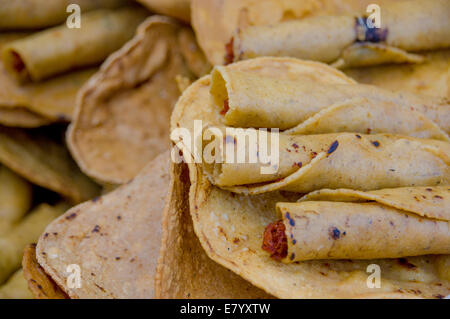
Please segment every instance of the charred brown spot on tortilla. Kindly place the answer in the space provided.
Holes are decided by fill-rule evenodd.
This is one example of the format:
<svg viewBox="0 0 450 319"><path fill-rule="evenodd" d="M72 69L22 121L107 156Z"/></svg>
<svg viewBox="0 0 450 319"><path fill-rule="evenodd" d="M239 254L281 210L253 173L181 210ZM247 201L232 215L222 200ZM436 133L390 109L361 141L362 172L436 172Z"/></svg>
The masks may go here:
<svg viewBox="0 0 450 319"><path fill-rule="evenodd" d="M73 220L75 217L76 219L77 213L73 213L65 217L66 220Z"/></svg>
<svg viewBox="0 0 450 319"><path fill-rule="evenodd" d="M227 144L232 144L230 143L236 144L237 142L236 137L227 135L224 138L224 143Z"/></svg>
<svg viewBox="0 0 450 319"><path fill-rule="evenodd" d="M327 152L327 154L331 154L332 153L338 148L339 144L339 143L337 140L333 142Z"/></svg>
<svg viewBox="0 0 450 319"><path fill-rule="evenodd" d="M280 220L281 221L274 222L267 225L264 232L263 239L262 249L268 252L272 258L276 260L280 260L286 257L288 248L287 243L287 237L285 233L286 229L284 223Z"/></svg>
<svg viewBox="0 0 450 319"><path fill-rule="evenodd" d="M388 29L378 28L373 26L369 26L368 21L368 16L364 16L360 17L355 17L355 31L357 37L356 42L369 42L374 43L385 42L387 38L388 33Z"/></svg>
<svg viewBox="0 0 450 319"><path fill-rule="evenodd" d="M14 69L15 70L19 73L20 73L25 69L25 65L22 59L18 53L14 51L11 51L12 65Z"/></svg>
<svg viewBox="0 0 450 319"><path fill-rule="evenodd" d="M433 195L433 198L438 199L443 199L443 197L439 195L435 195L434 197Z"/></svg>
<svg viewBox="0 0 450 319"><path fill-rule="evenodd" d="M227 99L224 100L224 105L222 110L220 111L220 115L224 115L222 116L226 115L226 114L230 108L229 107L229 100Z"/></svg>
<svg viewBox="0 0 450 319"><path fill-rule="evenodd" d="M225 59L225 63L226 65L232 63L234 60L233 43L234 45L234 38L233 36L227 44L226 42L225 48L226 52Z"/></svg>
<svg viewBox="0 0 450 319"><path fill-rule="evenodd" d="M96 225L92 231L94 233L101 231L100 230L100 226L98 225Z"/></svg>
<svg viewBox="0 0 450 319"><path fill-rule="evenodd" d="M361 139L361 135L357 134L356 133L356 137L359 139Z"/></svg>
<svg viewBox="0 0 450 319"><path fill-rule="evenodd" d="M285 215L286 219L288 220L290 225L293 226L295 226L295 221L292 217L291 219L291 216L289 212L286 212Z"/></svg>
<svg viewBox="0 0 450 319"><path fill-rule="evenodd" d="M405 267L409 269L416 269L417 267L417 266L411 263L405 258L400 258L398 259L397 260L397 261L400 265Z"/></svg>
<svg viewBox="0 0 450 319"><path fill-rule="evenodd" d="M329 231L329 235L332 239L336 240L340 238L341 234L340 230L336 227L330 227Z"/></svg>
<svg viewBox="0 0 450 319"><path fill-rule="evenodd" d="M294 167L298 166L296 167L300 168L302 167L302 162L294 162L292 166Z"/></svg>
<svg viewBox="0 0 450 319"><path fill-rule="evenodd" d="M379 147L380 145L381 144L377 141L371 141L371 142L375 147Z"/></svg>

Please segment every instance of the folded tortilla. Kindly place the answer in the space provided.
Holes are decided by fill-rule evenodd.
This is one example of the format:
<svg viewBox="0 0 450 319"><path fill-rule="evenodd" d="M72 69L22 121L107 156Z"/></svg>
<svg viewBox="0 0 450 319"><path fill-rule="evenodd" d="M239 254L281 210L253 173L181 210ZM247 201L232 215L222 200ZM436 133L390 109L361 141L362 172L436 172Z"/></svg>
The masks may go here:
<svg viewBox="0 0 450 319"><path fill-rule="evenodd" d="M281 202L276 205L277 213L281 221L269 225L264 233L263 248L272 253L272 257L287 263L317 259L361 259L394 258L434 254L450 254L450 186L438 186L436 187L417 187L388 189L366 192L342 189L318 191L307 195L298 203Z"/></svg>
<svg viewBox="0 0 450 319"><path fill-rule="evenodd" d="M191 186L189 198L190 210L195 232L209 257L275 297L286 298L443 298L450 294L450 286L446 269L448 255L430 255L402 258L326 260L311 260L285 264L273 260L261 247L265 227L276 219L275 208L277 203L296 202L300 194L286 191L277 191L271 186L266 189L271 191L255 195L249 186L243 195L214 185L204 163L195 162L191 150L193 140L173 138L176 145L172 154L172 159L177 159L178 149L182 150L184 160L188 163ZM210 92L212 76L204 76L185 90L176 105L171 118L171 129L185 128L195 137L195 120L201 120L204 128L224 127L223 118ZM375 136L356 133L335 134L335 138L340 135L338 143L331 139L325 143L322 155L308 154L309 149L290 147L292 155L303 154L308 161L334 163L332 159L342 146L354 144L356 149L360 143L346 139L360 140L356 135L361 135L361 150L370 153L380 151L380 161L372 157L374 166L367 170L360 170L359 154L347 161L349 174L368 175L363 188L372 184L371 172L383 166L386 174L396 174L398 170L416 166L418 157L414 155L408 160L403 161L402 167L390 167L397 162L393 161L386 166L383 157L388 154L381 147L384 142L372 138ZM263 75L278 74L279 78L295 80L297 75L314 82L328 74L319 64L302 63L293 59L269 58L258 58L230 65L226 68ZM434 157L441 170L448 170L448 155L441 151L448 148L447 142L377 134L387 143L398 143L393 149L392 156L406 146L416 154ZM381 273L381 289L368 288L367 280L371 273L372 264L379 265ZM319 181L331 174L325 169L319 177L315 176L309 182ZM408 179L423 175L423 171L405 173ZM385 178L386 183L404 183L405 179ZM298 162L291 162L289 170L300 171ZM247 175L246 170L235 171L234 178L239 179L241 174ZM295 134L295 138L307 139L309 137ZM423 149L421 143L432 143ZM350 157L353 151L347 151L345 155ZM315 139L314 143L320 143L321 139ZM378 186L385 188L394 187L382 185ZM256 171L256 176L260 176L260 170Z"/></svg>
<svg viewBox="0 0 450 319"><path fill-rule="evenodd" d="M67 299L69 298L57 284L47 275L42 267L38 263L36 259L36 244L34 243L27 246L24 251L22 262L23 276L24 276L28 286L28 288L32 294L34 299Z"/></svg>
<svg viewBox="0 0 450 319"><path fill-rule="evenodd" d="M345 67L371 65L383 63L422 62L422 57L407 53L411 51L432 50L450 47L450 23L448 19L450 12L450 6L447 0L432 0L428 1L410 0L411 1L392 2L381 6L381 28L368 28L367 17L361 16L356 18L352 15L319 16L284 22L271 26L251 26L245 29L238 30L234 37L233 44L234 57L238 60L252 58L259 56L287 56L313 60L329 63L335 62L337 67Z"/></svg>
<svg viewBox="0 0 450 319"><path fill-rule="evenodd" d="M268 76L257 71L243 72L236 68L216 67L212 74L211 94L224 119L225 125L239 127L259 127L289 129L291 133L305 134L347 131L365 133L378 132L402 134L414 136L444 139L441 132L431 132L439 129L431 121L435 122L444 132L450 132L450 104L445 100L401 92L395 93L372 86L357 84L345 75L323 65L307 64L309 62L298 62L299 69L295 70L294 65L283 75L273 74ZM315 67L325 73L316 80L309 77L307 67ZM328 121L328 124L322 123L322 128L316 127L318 121ZM427 126L431 130L423 134L419 132ZM362 97L364 100L348 100ZM335 123L331 122L336 116ZM301 129L295 128L298 124Z"/></svg>
<svg viewBox="0 0 450 319"><path fill-rule="evenodd" d="M0 126L0 162L25 179L33 183L58 193L73 203L78 203L92 198L98 195L99 191L99 186L83 174L71 157L65 146L46 136L45 132L37 130L29 131L13 128L9 128Z"/></svg>
<svg viewBox="0 0 450 319"><path fill-rule="evenodd" d="M98 10L84 14L81 28L70 29L64 24L9 43L3 48L2 57L6 70L21 82L34 81L39 81L64 72L78 68L98 64L104 60L107 56L118 49L133 36L136 28L148 14L145 9L134 7L126 7L113 10Z"/></svg>
<svg viewBox="0 0 450 319"><path fill-rule="evenodd" d="M153 12L164 15L180 19L186 22L190 22L190 8L191 0L139 0L137 1L146 7Z"/></svg>
<svg viewBox="0 0 450 319"><path fill-rule="evenodd" d="M343 70L346 74L360 83L375 85L379 87L393 91L405 91L411 93L450 99L450 49L431 51L423 53L425 60L422 64L404 64L376 66L363 68L351 68Z"/></svg>
<svg viewBox="0 0 450 319"><path fill-rule="evenodd" d="M53 26L64 22L70 14L67 11L67 7L71 4L76 4L80 6L81 12L85 12L101 8L116 8L127 4L128 0L61 0L57 1L39 0L16 0L14 1L3 1L0 10L0 30L35 29L43 28Z"/></svg>
<svg viewBox="0 0 450 319"><path fill-rule="evenodd" d="M72 209L48 226L39 241L36 255L40 264L51 279L36 270L36 264L24 265L24 270L32 286L31 278L37 278L44 282L42 290L33 286L34 294L47 299L55 295L54 286L55 282L72 298L261 298L269 296L233 273L208 258L194 233L190 217L187 198L189 187L187 168L180 165L169 167L169 153L165 152L151 161L133 181L94 201L87 202ZM66 264L77 264L81 266L82 287L78 289L68 287L66 281L67 277ZM26 253L27 261L31 259Z"/></svg>
<svg viewBox="0 0 450 319"><path fill-rule="evenodd" d="M291 0L229 0L225 1L221 0L192 0L191 8L192 14L191 23L196 33L200 45L212 65L220 65L233 60L230 40L233 36L233 32L239 28L245 28L249 26L257 26L272 25L285 21L319 15L332 15L356 13L362 12L366 10L366 6L374 2L370 0L306 0L299 1ZM387 2L392 0L378 0L377 3L382 7Z"/></svg>
<svg viewBox="0 0 450 319"><path fill-rule="evenodd" d="M234 145L238 151L241 150L249 160L252 152L261 152L265 147L272 150L272 144L277 142L275 133L268 133L267 146L262 142L258 134L256 145L251 141L247 143L244 134L237 131L225 135L224 142L216 152L221 154L212 164L204 163L203 167L214 185L225 188L234 192L254 194L277 190L283 190L304 193L323 188L351 188L365 190L371 190L394 187L447 185L450 181L450 143L432 140L411 138L386 134L365 135L352 133L309 135L296 135L278 134L278 161L272 158L269 163L258 157L252 162L243 163L236 160L228 161L226 142L234 140Z"/></svg>
<svg viewBox="0 0 450 319"><path fill-rule="evenodd" d="M19 268L21 263L24 247L29 244L37 240L37 239L47 225L58 216L64 212L69 207L65 202L54 206L46 204L41 204L35 209L6 235L0 237L0 283L2 283L15 271Z"/></svg>
<svg viewBox="0 0 450 319"><path fill-rule="evenodd" d="M180 94L175 78L178 74L193 79L210 68L197 45L191 30L172 19L160 16L152 16L139 27L135 37L106 61L100 70L81 91L75 119L69 130L68 143L72 153L84 172L102 182L121 184L133 178L150 160L169 147L169 129L168 120L173 107Z"/></svg>

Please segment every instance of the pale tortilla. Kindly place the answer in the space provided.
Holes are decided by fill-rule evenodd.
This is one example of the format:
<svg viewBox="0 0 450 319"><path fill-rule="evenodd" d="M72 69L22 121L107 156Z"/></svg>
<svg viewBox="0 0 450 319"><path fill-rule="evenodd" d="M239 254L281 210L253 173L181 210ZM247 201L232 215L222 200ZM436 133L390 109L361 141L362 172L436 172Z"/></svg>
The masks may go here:
<svg viewBox="0 0 450 319"><path fill-rule="evenodd" d="M190 223L186 198L189 185L186 175L187 171L181 166L172 167L169 172L169 153L165 152L156 158L137 176L128 184L94 201L85 203L72 209L51 224L40 238L37 249L37 259L47 274L72 298L238 298L269 297L265 293L248 284L241 278L212 261L204 253ZM67 275L65 271L67 264L77 264L81 266L82 287L78 289L69 289L66 283ZM169 194L164 205L164 199L169 190ZM157 284L154 290L155 275ZM161 257L158 261L161 246ZM161 219L163 229L161 235Z"/></svg>
<svg viewBox="0 0 450 319"><path fill-rule="evenodd" d="M194 79L196 71L201 73L198 60L203 56L199 51L190 30L167 17L153 16L144 22L139 28L135 37L121 49L109 57L100 70L83 88L79 96L75 119L69 130L68 137L69 148L83 171L101 182L120 184L132 178L152 159L167 148L169 132L168 121L173 106L179 96L179 92L175 77L180 74ZM188 60L183 56L184 51L190 52Z"/></svg>
<svg viewBox="0 0 450 319"><path fill-rule="evenodd" d="M234 31L240 27L245 27L251 25L270 25L282 21L302 18L315 15L354 13L364 11L368 5L374 1L366 0L336 0L332 1L324 0L306 0L301 1L293 0L229 0L225 1L219 0L192 0L192 24L199 40L199 43L212 65L219 65L224 64L226 52L225 46L230 40ZM380 6L387 1L377 1Z"/></svg>

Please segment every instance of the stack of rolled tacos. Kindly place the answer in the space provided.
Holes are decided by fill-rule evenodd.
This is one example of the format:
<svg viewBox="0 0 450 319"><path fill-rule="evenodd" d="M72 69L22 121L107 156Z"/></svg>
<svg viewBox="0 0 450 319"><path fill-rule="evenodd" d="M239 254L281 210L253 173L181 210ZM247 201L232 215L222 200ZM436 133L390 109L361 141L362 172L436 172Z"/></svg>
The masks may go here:
<svg viewBox="0 0 450 319"><path fill-rule="evenodd" d="M211 74L198 80L185 91L176 106L171 121L172 129L180 128L187 129L193 138L187 139L181 130L171 136L176 147L172 154L173 160L188 162L191 184L189 202L195 231L208 256L274 296L283 298L388 297L409 297L442 298L450 293L450 282L446 268L450 252L449 210L450 146L448 137L450 108L446 99L430 98L410 93L395 93L375 86L359 84L338 71L321 63L285 58L265 57L214 68ZM367 284L367 266L377 264L381 270L381 287L376 289ZM235 153L240 151L245 162L239 162ZM183 152L182 160L176 148Z"/></svg>
<svg viewBox="0 0 450 319"><path fill-rule="evenodd" d="M92 44L79 58L58 49L62 65L47 64L47 54L36 60L27 51L28 31L5 36L5 75L15 87L27 88L36 95L21 103L27 107L14 107L15 117L9 116L12 124L19 111L42 116L42 124L74 118L68 134L68 147L82 171L104 185L104 193L119 184L126 184L106 195L97 198L98 187L79 171L65 152L55 150L47 166L40 145L48 143L13 130L8 132L14 139L4 138L5 154L12 151L12 158L0 154L0 161L32 182L57 192L73 203L93 198L67 211L42 231L47 222L41 221L25 240L16 235L29 228L28 218L17 217L17 226L1 241L16 248L5 250L6 272L0 296L16 296L24 292L24 276L35 298L342 298L352 297L441 298L450 294L449 271L449 130L448 51L441 35L446 35L445 23L427 21L413 30L413 40L428 31L432 42L416 41L420 48L407 48L402 44L394 45L386 33L370 33L361 14L367 5L365 0L319 1L192 1L192 23L198 39L188 26L168 17L154 16L142 22L133 39L127 43L123 33L130 29L130 39L141 18L123 28L110 28L125 45L109 57L97 72L94 66L122 45L110 40L98 50ZM265 25L305 24L318 35L314 22L324 15L346 14L355 24L351 29L365 34L339 51L337 58L326 62L342 68L392 62L414 62L380 68L344 69L354 80L325 64L285 58L260 58L213 69L212 73L189 85L211 69L196 43L197 39L211 64L223 64L228 49L228 61L247 57L231 51L247 31L263 29ZM50 118L31 103L40 96L34 87L61 80L86 71L86 78L73 88L74 96L84 82L73 114L73 102L63 113L57 104ZM189 0L138 0L151 11L190 21ZM68 282L67 264L80 264L83 287L74 289ZM375 264L381 269L381 288L368 287L369 268ZM53 216L45 204L30 215L49 216L50 221L69 207L55 204ZM110 1L103 12L145 11L124 5L120 1ZM243 150L244 159L257 158L255 163L227 163L230 151ZM18 268L19 247L36 240L37 232L42 233L37 245L27 246L23 260L23 274ZM407 20L387 24L390 30L421 17L414 4ZM444 2L432 1L425 8L445 15ZM20 154L32 154L32 160L21 171ZM159 154L168 147L169 128L173 144L172 152ZM171 119L170 128L166 125L173 106L183 90ZM80 35L80 49L93 38ZM72 170L77 177L73 181L66 177ZM47 105L57 96L45 95ZM17 209L17 216L23 216L26 207ZM237 25L240 29L225 47ZM401 12L394 4L389 14ZM206 153L214 161L201 161ZM384 41L373 43L375 35ZM99 8L82 7L84 12ZM396 39L406 39L400 31ZM250 131L261 128L254 137ZM433 49L425 54L416 50ZM352 33L344 27L341 34ZM264 153L265 136L269 142ZM93 17L98 10L85 14ZM383 16L385 2L380 2ZM205 135L198 136L199 126Z"/></svg>

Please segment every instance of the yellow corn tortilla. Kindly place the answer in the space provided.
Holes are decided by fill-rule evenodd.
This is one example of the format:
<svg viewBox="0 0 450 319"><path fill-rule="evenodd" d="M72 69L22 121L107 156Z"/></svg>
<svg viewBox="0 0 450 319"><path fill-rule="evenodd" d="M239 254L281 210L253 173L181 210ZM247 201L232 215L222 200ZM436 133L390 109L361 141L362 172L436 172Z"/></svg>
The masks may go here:
<svg viewBox="0 0 450 319"><path fill-rule="evenodd" d="M133 36L136 28L139 24L149 14L144 9L135 7L126 7L113 10L97 10L83 15L83 24L81 28L68 29L65 24L39 32L27 37L6 44L2 50L2 57L4 65L7 71L21 82L34 81L41 81L57 74L63 73L81 67L94 65L100 63L111 53L118 49Z"/></svg>
<svg viewBox="0 0 450 319"><path fill-rule="evenodd" d="M93 202L87 202L70 210L49 226L39 240L37 251L37 259L48 275L73 298L234 298L266 297L265 293L247 283L241 278L209 259L205 254L193 231L186 199L189 185L186 174L188 168L180 166L169 168L169 153L165 152L153 160L129 184L125 185ZM67 264L77 264L81 266L82 287L78 289L69 289L66 283L67 274L66 269ZM161 258L157 259L161 248ZM51 235L56 232L57 236Z"/></svg>
<svg viewBox="0 0 450 319"><path fill-rule="evenodd" d="M23 271L24 270L20 269L11 276L6 283L0 286L0 299L32 299L33 295L28 288L27 283L24 277Z"/></svg>
<svg viewBox="0 0 450 319"><path fill-rule="evenodd" d="M154 159L130 184L124 185L110 193L72 208L46 228L39 239L36 251L37 260L49 276L72 298L154 298L153 280L159 251L161 236L161 217L169 181L167 152ZM66 267L70 264L80 265L82 288L68 288Z"/></svg>
<svg viewBox="0 0 450 319"><path fill-rule="evenodd" d="M86 12L94 9L103 8L115 8L127 4L128 0L62 0L58 1L38 0L16 0L14 1L2 1L2 5L0 8L0 30L36 29L53 26L61 23L65 21L71 13L67 13L67 7L71 4L76 4L80 6L81 12Z"/></svg>
<svg viewBox="0 0 450 319"><path fill-rule="evenodd" d="M376 132L395 133L418 136L414 134L414 127L420 130L424 126L434 126L433 123L424 124L422 120L416 118L422 116L414 111L418 111L436 123L444 132L450 132L450 102L441 99L401 92L394 93L373 86L358 84L343 74L325 65L320 65L310 62L303 61L289 67L297 75L294 80L287 75L273 74L266 76L255 71L244 72L237 69L220 66L216 67L212 73L211 94L215 101L217 110L222 110L226 101L229 108L224 115L224 123L229 126L242 127L261 127L285 129L291 129L315 115L320 111L335 104L341 104L355 98L366 98L380 110L373 112L373 126L365 127L363 122L355 123L354 132ZM417 119L416 124L396 123L404 121L403 116L413 117ZM320 70L323 76L309 74L312 69ZM354 110L356 117L365 117L364 112ZM330 127L321 132L330 132L337 131L335 127ZM398 108L395 112L386 103ZM433 132L423 137L436 136ZM388 126L382 123L392 121Z"/></svg>
<svg viewBox="0 0 450 319"><path fill-rule="evenodd" d="M432 121L427 118L421 113L406 107L400 107L394 103L386 101L375 101L364 98L356 98L334 104L316 113L303 122L285 132L291 134L316 134L340 132L366 132L370 127L370 133L375 134L385 132L400 135L406 135L421 138L437 139L449 142L450 140L448 134L443 131Z"/></svg>
<svg viewBox="0 0 450 319"><path fill-rule="evenodd" d="M127 43L123 48L112 55L103 65L101 69L80 92L75 120L70 127L68 135L68 143L72 153L84 172L100 181L118 184L124 183L136 175L145 165L150 160L169 147L169 129L168 121L173 106L179 96L179 92L175 77L180 74L195 79L195 73L202 69L200 59L206 63L195 43L191 30L166 17L154 16L147 20L140 26L134 39ZM182 53L187 49L193 55L187 59ZM186 49L179 49L186 45Z"/></svg>
<svg viewBox="0 0 450 319"><path fill-rule="evenodd" d="M22 260L23 274L26 280L28 287L32 294L35 299L67 299L69 298L45 272L41 266L38 263L36 259L36 244L30 244L25 248L24 255Z"/></svg>
<svg viewBox="0 0 450 319"><path fill-rule="evenodd" d="M386 189L369 192L356 191L346 189L318 191L307 195L298 203L281 202L276 205L278 215L285 225L288 251L282 262L288 263L299 261L317 259L361 259L394 258L434 254L450 254L450 236L449 223L450 217L449 200L450 186L439 186L437 187L419 187ZM369 198L376 202L363 202ZM328 201L330 196L335 201Z"/></svg>
<svg viewBox="0 0 450 319"><path fill-rule="evenodd" d="M351 68L343 70L345 73L360 83L375 85L379 87L393 91L404 91L412 93L445 98L450 100L450 50L439 50L422 53L425 57L425 61L420 64L388 65L359 68Z"/></svg>
<svg viewBox="0 0 450 319"><path fill-rule="evenodd" d="M0 127L0 162L22 177L33 183L58 193L76 203L95 197L99 192L99 187L81 172L64 146L49 138L38 131L29 131L12 128Z"/></svg>
<svg viewBox="0 0 450 319"><path fill-rule="evenodd" d="M298 198L298 193L273 191L257 195L236 194L213 185L204 173L203 165L193 163L187 145L174 141L183 151L183 156L188 163L191 184L189 198L190 210L195 232L208 256L214 260L275 297L286 298L442 298L450 293L450 285L445 269L445 258L438 256L424 256L407 258L407 262L415 267L409 267L400 259L306 261L286 265L273 260L261 249L262 235L267 224L276 219L275 208L277 202L295 202ZM194 120L201 120L204 127L219 127L223 125L223 120L219 112L211 112L216 106L210 94L211 76L205 76L195 82L185 90L176 105L171 118L171 128L186 128L193 134ZM241 71L251 71L257 74L280 74L280 78L295 78L297 74L305 75L305 66L302 72L296 72L296 65L301 62L293 59L264 58L249 60L228 66ZM381 289L372 289L367 286L367 280L370 273L366 268L371 264L380 265L381 275ZM321 67L312 68L306 73L311 80L324 75ZM439 154L436 148L430 148L430 155ZM431 141L440 144L445 142ZM442 162L443 167L448 164Z"/></svg>
<svg viewBox="0 0 450 319"><path fill-rule="evenodd" d="M353 13L360 12L366 9L367 5L373 2L369 0L305 0L301 1L293 0L229 0L225 1L219 0L192 0L192 25L197 35L200 47L202 48L211 64L216 65L222 65L225 61L226 52L225 47L232 37L233 33L237 29L249 26L272 25L282 21L287 21L293 19L298 19L316 15ZM383 6L386 1L381 0L376 2Z"/></svg>
<svg viewBox="0 0 450 319"><path fill-rule="evenodd" d="M15 271L19 268L21 263L24 247L29 244L36 241L39 236L47 225L68 208L67 204L63 203L53 206L44 203L38 206L7 234L0 237L0 252L1 256L0 261L0 283L2 283Z"/></svg>
<svg viewBox="0 0 450 319"><path fill-rule="evenodd" d="M176 298L186 299L209 298L247 299L272 298L274 297L257 288L229 270L216 263L207 256L194 232L191 218L189 212L189 173L186 164L171 165L171 180L162 222L162 242L155 279L155 294L157 298L171 299Z"/></svg>
<svg viewBox="0 0 450 319"><path fill-rule="evenodd" d="M31 184L21 177L13 172L5 166L1 165L0 168L0 235L4 234L28 212L31 207L32 201L32 188Z"/></svg>
<svg viewBox="0 0 450 319"><path fill-rule="evenodd" d="M372 31L364 31L364 36L361 40L356 27L356 21L354 15L336 15L312 17L301 20L282 22L274 26L251 26L247 28L238 30L234 36L233 49L235 61L262 56L288 56L319 61L329 63L335 62L336 66L342 67L371 65L385 63L422 62L419 56L409 55L405 52L441 49L450 47L450 26L447 18L450 13L450 6L446 0L432 0L424 2L419 0L410 0L388 3L382 6L381 14L381 29L377 32L386 36L376 36L374 40L370 39ZM358 41L367 42L373 41L381 43L375 46L353 46Z"/></svg>
<svg viewBox="0 0 450 319"><path fill-rule="evenodd" d="M145 6L150 10L156 13L180 19L186 22L190 22L190 8L191 0L138 0L138 2Z"/></svg>
<svg viewBox="0 0 450 319"><path fill-rule="evenodd" d="M447 185L450 181L450 142L411 138L386 134L367 135L351 133L311 135L291 135L280 133L279 138L279 163L265 163L259 160L254 163L225 162L227 156L226 145L216 150L223 155L211 164L206 163L203 165L205 172L214 185L239 193L255 194L278 190L306 193L323 188L352 188L364 190L412 186L426 186ZM237 148L242 148L249 157L252 151L251 142L244 143L243 135L227 133L225 140L234 140ZM262 167L277 167L269 172L262 173ZM269 133L268 142L273 143L273 133ZM256 150L261 149L258 137Z"/></svg>
<svg viewBox="0 0 450 319"><path fill-rule="evenodd" d="M0 61L0 124L10 126L29 128L37 127L60 121L70 121L75 107L76 94L81 87L96 70L96 68L72 72L68 74L60 76L38 83L28 83L20 86L7 72L4 67L3 62ZM0 52L6 44L29 35L29 33L21 32L7 32L5 33L0 33Z"/></svg>

